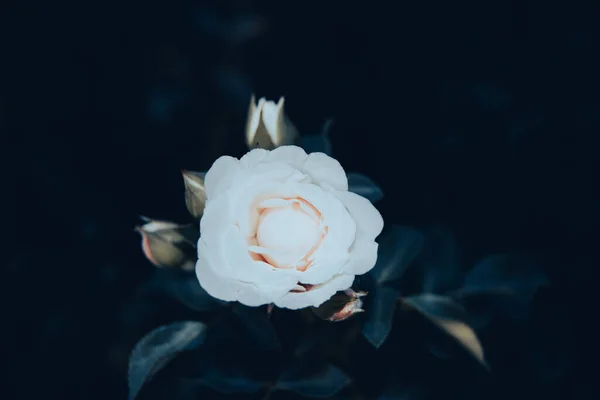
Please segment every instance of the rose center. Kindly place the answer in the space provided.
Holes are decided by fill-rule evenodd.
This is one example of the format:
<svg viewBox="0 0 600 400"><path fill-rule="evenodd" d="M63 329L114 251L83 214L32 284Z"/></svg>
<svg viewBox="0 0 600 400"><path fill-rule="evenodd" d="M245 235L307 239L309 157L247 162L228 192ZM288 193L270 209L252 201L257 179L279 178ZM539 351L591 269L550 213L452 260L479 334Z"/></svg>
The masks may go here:
<svg viewBox="0 0 600 400"><path fill-rule="evenodd" d="M308 203L303 200L296 200L284 206L263 209L260 217L256 237L259 246L268 250L263 256L267 262L278 268L301 267L307 263L306 256L322 239L322 230L320 224L318 212Z"/></svg>

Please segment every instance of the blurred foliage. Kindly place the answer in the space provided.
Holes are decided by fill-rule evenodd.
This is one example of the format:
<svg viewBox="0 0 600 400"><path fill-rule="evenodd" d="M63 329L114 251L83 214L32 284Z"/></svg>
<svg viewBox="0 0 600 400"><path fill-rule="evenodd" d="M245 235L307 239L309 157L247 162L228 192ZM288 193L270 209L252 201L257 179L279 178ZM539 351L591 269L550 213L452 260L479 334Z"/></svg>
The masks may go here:
<svg viewBox="0 0 600 400"><path fill-rule="evenodd" d="M275 99L285 94L287 113L302 132L320 134L323 122L333 116L336 121L327 135L342 166L370 178L385 194L378 204L388 225L412 226L425 236L422 254L401 281L371 291L365 300L365 313L332 325L311 314L275 310L270 319L282 342L281 354L290 354L304 335L340 343L333 349L319 342L314 346L334 353L321 369L343 384L345 375L354 378L339 394L364 393L364 398L590 398L594 357L587 350L595 338L585 326L594 303L598 213L596 135L600 127L596 49L600 41L598 3L582 1L564 4L532 0L520 2L298 3L231 0L220 2L10 2L0 5L0 27L3 55L0 70L0 123L8 225L3 268L6 350L3 398L125 399L129 354L139 340L155 328L179 321L202 321L218 303L200 303L185 275L166 280L174 271L154 270L139 251L139 237L132 230L139 214L191 223L183 199L180 169L206 170L220 154L241 155L245 150L243 129L250 93ZM551 285L529 298L470 293L459 277L492 254L529 254L546 273ZM449 297L470 314L468 324L477 332L492 373L488 373L422 313L384 301L395 292L406 298L424 292ZM214 398L220 387L248 389L244 373L222 360L226 374L210 371L199 377L180 377L197 358L181 354L155 376L141 397L171 398L198 395ZM381 301L381 313L394 316L390 334L378 350L358 333ZM275 382L267 366L289 365L274 357L253 359L258 381ZM423 274L446 261L463 274ZM270 396L299 396L296 385L282 384ZM367 289L373 279L367 277L356 284ZM526 301L528 313L514 315ZM323 354L307 345L297 350ZM340 348L352 350L344 356L335 352ZM266 396L264 385L254 395ZM293 329L305 325L309 333Z"/></svg>

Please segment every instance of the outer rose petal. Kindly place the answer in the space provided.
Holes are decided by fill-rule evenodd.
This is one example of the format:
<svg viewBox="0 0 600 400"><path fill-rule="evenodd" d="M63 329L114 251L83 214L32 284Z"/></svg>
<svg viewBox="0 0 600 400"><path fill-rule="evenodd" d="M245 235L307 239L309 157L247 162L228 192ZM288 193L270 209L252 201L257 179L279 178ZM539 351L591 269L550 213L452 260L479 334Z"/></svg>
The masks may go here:
<svg viewBox="0 0 600 400"><path fill-rule="evenodd" d="M250 167L254 166L262 161L269 153L266 149L256 148L247 153L239 160L242 165L246 167Z"/></svg>
<svg viewBox="0 0 600 400"><path fill-rule="evenodd" d="M308 155L303 167L304 172L308 173L312 177L314 182L321 185L329 185L335 189L344 191L348 190L348 181L347 176L343 168L339 162L323 153L316 152Z"/></svg>
<svg viewBox="0 0 600 400"><path fill-rule="evenodd" d="M352 246L349 263L345 267L343 272L348 274L361 275L369 271L375 266L378 256L378 244L365 236L359 232L357 235L354 245Z"/></svg>
<svg viewBox="0 0 600 400"><path fill-rule="evenodd" d="M308 156L304 149L300 147L292 145L287 146L282 146L275 149L271 151L265 159L266 162L285 162L291 164L294 168L302 169L303 166Z"/></svg>
<svg viewBox="0 0 600 400"><path fill-rule="evenodd" d="M313 287L312 289L306 292L298 293L288 293L281 298L274 301L275 305L281 308L296 309L306 308L312 306L317 307L326 301L338 291L347 289L351 286L354 280L354 275L337 275L330 280L318 286Z"/></svg>
<svg viewBox="0 0 600 400"><path fill-rule="evenodd" d="M239 160L229 156L222 156L216 160L206 174L204 183L207 200L209 200L228 189L232 184L236 176L240 170Z"/></svg>
<svg viewBox="0 0 600 400"><path fill-rule="evenodd" d="M382 216L369 200L361 196L351 192L343 191L336 191L334 194L344 205L356 223L358 232L360 231L369 239L374 240L382 231L384 223Z"/></svg>
<svg viewBox="0 0 600 400"><path fill-rule="evenodd" d="M201 286L213 297L226 301L238 301L248 306L258 306L270 303L272 301L266 293L259 292L255 286L251 284L232 279L225 278L215 273L211 267L208 259L205 254L206 246L201 240L198 245L198 254L199 258L196 264L196 274Z"/></svg>

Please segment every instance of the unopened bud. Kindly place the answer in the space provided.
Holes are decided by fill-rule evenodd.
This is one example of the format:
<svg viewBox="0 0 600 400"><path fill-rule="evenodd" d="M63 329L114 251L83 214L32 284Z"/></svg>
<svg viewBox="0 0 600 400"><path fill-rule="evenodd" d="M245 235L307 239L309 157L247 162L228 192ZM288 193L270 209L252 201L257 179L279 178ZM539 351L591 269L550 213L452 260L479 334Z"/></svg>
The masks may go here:
<svg viewBox="0 0 600 400"><path fill-rule="evenodd" d="M199 219L202 215L204 210L206 199L206 195L204 185L204 180L206 173L182 170L185 188L185 200L188 210L194 218Z"/></svg>
<svg viewBox="0 0 600 400"><path fill-rule="evenodd" d="M349 289L337 293L319 307L313 309L315 314L322 319L333 322L337 322L345 320L358 313L365 312L362 308L363 303L361 298L368 294L365 292L356 292L351 289Z"/></svg>
<svg viewBox="0 0 600 400"><path fill-rule="evenodd" d="M190 271L194 269L196 258L196 243L199 237L198 230L196 224L190 225L180 225L170 222L153 220L145 218L146 224L136 227L136 231L140 233L142 237L142 249L145 256L151 263L158 267L167 267L178 268Z"/></svg>
<svg viewBox="0 0 600 400"><path fill-rule="evenodd" d="M246 133L246 140L249 148L261 148L270 150L280 146L294 144L298 135L297 130L293 124L286 116L284 110L284 97L280 98L277 104L272 101L268 101L264 98L259 99L258 103L254 102L256 97L252 96L247 118Z"/></svg>

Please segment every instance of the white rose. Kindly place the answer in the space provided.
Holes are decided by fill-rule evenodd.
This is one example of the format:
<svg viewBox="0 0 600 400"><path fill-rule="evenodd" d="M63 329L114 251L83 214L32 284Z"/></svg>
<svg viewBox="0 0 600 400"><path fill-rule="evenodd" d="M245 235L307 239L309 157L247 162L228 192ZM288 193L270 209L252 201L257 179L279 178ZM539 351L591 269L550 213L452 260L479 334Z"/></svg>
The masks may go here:
<svg viewBox="0 0 600 400"><path fill-rule="evenodd" d="M227 156L219 157L205 176L206 206L200 224L196 273L202 287L212 296L225 301L238 301L250 307L273 303L278 307L296 309L320 305L338 291L347 289L352 285L355 275L361 275L372 269L377 259L378 244L374 240L383 230L383 220L379 212L367 199L348 191L347 175L338 161L322 153L308 154L298 146L283 146L271 151L256 148L239 159Z"/></svg>

